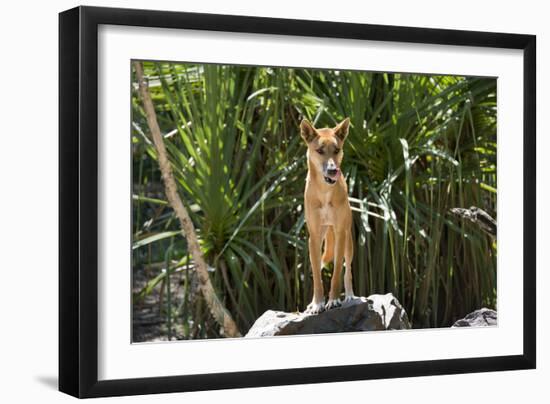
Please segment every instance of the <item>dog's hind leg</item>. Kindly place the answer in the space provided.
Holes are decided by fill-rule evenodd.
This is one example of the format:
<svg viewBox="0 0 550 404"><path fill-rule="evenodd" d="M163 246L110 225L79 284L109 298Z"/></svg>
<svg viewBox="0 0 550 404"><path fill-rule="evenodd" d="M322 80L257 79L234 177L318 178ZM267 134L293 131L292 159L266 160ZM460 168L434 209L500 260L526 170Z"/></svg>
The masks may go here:
<svg viewBox="0 0 550 404"><path fill-rule="evenodd" d="M334 256L334 231L333 226L329 226L326 233L324 240L324 250L322 258L322 266L327 267L329 263L333 262Z"/></svg>
<svg viewBox="0 0 550 404"><path fill-rule="evenodd" d="M352 238L351 229L346 232L345 253L345 269L344 280L345 296L344 303L348 303L355 299L355 296L353 291L352 276L352 272L353 248L353 242Z"/></svg>

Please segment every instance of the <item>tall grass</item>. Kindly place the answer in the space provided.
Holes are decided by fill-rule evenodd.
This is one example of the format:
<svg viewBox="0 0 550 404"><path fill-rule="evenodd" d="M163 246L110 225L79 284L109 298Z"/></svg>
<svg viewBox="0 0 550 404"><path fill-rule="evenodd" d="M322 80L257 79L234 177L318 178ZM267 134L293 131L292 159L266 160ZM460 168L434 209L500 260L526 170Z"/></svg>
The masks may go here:
<svg viewBox="0 0 550 404"><path fill-rule="evenodd" d="M444 327L478 307L496 305L496 243L480 229L449 214L450 208L477 206L496 217L496 80L484 78L360 72L145 62L144 67L182 198L190 208L211 273L214 286L244 332L265 309L303 310L311 298L312 291L302 204L306 171L305 150L297 129L302 116L311 119L317 127L332 126L349 115L352 125L346 146L343 166L354 212L355 255L353 269L355 293L362 295L393 292L408 311L414 327ZM164 199L156 158L136 90L132 95L133 189L134 234L133 271L151 271L160 264L169 271L151 272L149 284L134 298L134 304L160 285L167 274L181 273L184 278L184 298L179 308L170 308L169 321L184 324L183 338L217 337L218 331L202 306L200 294L193 287L193 267L172 212ZM177 262L163 266L167 247ZM329 283L330 273L325 272L324 281Z"/></svg>

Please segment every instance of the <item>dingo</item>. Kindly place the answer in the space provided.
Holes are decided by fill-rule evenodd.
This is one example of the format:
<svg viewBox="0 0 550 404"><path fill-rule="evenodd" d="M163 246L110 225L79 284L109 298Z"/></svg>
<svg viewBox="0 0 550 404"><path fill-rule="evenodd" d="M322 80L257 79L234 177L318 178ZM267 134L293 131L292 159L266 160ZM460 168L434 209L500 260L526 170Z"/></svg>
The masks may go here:
<svg viewBox="0 0 550 404"><path fill-rule="evenodd" d="M345 273L344 278L345 296L344 303L354 300L351 266L353 255L353 247L351 230L352 222L352 213L348 198L348 192L345 180L340 170L343 154L343 145L348 133L350 120L347 118L334 128L328 128L316 129L306 118L300 123L301 134L308 147L307 153L308 167L304 198L305 217L309 234L309 255L312 269L314 289L312 302L307 306L306 313L314 314L340 306L340 282L343 258L345 258ZM333 260L334 266L328 302L325 304L321 271L322 266ZM324 240L324 252L321 257L321 248Z"/></svg>

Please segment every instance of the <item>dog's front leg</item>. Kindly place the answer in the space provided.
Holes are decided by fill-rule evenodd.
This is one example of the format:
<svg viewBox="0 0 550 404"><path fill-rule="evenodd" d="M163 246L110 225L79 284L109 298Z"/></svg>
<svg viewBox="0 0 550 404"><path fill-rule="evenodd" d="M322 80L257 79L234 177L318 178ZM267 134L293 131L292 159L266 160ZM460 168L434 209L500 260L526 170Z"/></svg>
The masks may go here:
<svg viewBox="0 0 550 404"><path fill-rule="evenodd" d="M331 282L331 286L329 294L329 299L326 305L326 309L329 310L340 306L341 302L339 298L341 286L341 274L344 256L345 240L345 235L344 231L337 229L335 232L334 267Z"/></svg>
<svg viewBox="0 0 550 404"><path fill-rule="evenodd" d="M324 295L321 271L321 246L326 228L322 228L318 229L310 229L309 246L309 254L312 271L314 289L312 302L307 307L306 312L310 314L317 314L323 311L325 307L324 304Z"/></svg>

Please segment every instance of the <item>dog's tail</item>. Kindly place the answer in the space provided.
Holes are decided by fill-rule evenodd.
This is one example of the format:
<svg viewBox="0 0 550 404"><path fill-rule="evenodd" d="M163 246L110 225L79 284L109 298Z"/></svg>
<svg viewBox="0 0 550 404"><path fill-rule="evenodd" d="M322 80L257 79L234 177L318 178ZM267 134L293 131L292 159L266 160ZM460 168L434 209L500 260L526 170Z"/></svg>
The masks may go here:
<svg viewBox="0 0 550 404"><path fill-rule="evenodd" d="M333 227L329 226L326 233L324 241L324 250L322 258L322 262L323 268L327 266L333 261L334 257L334 245L335 239Z"/></svg>

